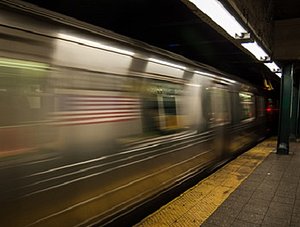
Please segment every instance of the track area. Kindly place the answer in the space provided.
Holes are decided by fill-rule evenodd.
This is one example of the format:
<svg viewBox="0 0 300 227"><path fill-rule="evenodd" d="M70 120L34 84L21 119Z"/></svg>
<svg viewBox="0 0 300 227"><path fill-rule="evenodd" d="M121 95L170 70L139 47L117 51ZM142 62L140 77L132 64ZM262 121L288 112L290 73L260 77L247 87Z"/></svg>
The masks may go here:
<svg viewBox="0 0 300 227"><path fill-rule="evenodd" d="M264 141L243 154L220 169L213 174L201 181L195 186L184 193L151 215L144 219L139 223L135 225L136 227L159 226L199 226L221 205L256 168L276 147L276 141L273 137Z"/></svg>

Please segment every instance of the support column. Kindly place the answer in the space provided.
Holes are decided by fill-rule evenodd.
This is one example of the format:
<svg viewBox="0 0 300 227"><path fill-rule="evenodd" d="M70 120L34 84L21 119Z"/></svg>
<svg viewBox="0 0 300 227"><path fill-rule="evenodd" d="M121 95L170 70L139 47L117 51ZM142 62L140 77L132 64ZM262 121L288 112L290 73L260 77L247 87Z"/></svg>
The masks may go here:
<svg viewBox="0 0 300 227"><path fill-rule="evenodd" d="M298 82L295 77L295 73L293 76L293 80L292 103L291 102L292 108L291 118L290 131L290 139L295 140L297 139L298 135L297 128L298 130L299 112L299 89Z"/></svg>
<svg viewBox="0 0 300 227"><path fill-rule="evenodd" d="M289 137L290 133L291 111L292 94L293 84L293 66L291 63L290 65L286 65L283 69L283 71L281 81L280 102L279 124L278 136L277 145L277 154L288 154L289 152Z"/></svg>
<svg viewBox="0 0 300 227"><path fill-rule="evenodd" d="M296 114L295 119L296 117L295 123L296 127L295 138L296 136L296 141L299 141L300 137L300 118L299 120L300 114L300 80L298 77L297 79L297 83L296 81L298 93L297 96L297 100L296 105L297 103L296 110Z"/></svg>

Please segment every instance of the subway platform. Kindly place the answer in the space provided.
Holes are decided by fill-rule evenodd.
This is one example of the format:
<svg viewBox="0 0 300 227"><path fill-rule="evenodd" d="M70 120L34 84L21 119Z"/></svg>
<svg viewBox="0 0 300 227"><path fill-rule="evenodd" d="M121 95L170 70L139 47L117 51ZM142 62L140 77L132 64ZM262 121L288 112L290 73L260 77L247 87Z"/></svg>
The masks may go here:
<svg viewBox="0 0 300 227"><path fill-rule="evenodd" d="M276 149L276 138L269 138L224 166L213 174L199 182L199 183L140 222L135 225L139 227L154 226L180 226L187 227L200 226L207 227L228 226L232 227L255 226L300 226L300 143L290 142L290 155L278 155L275 153Z"/></svg>

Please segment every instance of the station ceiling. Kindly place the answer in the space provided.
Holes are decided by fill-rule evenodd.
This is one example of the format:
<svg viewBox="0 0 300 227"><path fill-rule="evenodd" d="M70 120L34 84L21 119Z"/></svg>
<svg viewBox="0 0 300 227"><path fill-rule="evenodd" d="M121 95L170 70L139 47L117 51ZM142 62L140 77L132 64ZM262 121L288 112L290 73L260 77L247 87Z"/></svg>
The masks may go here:
<svg viewBox="0 0 300 227"><path fill-rule="evenodd" d="M233 74L259 86L264 87L264 79L268 79L276 90L279 91L280 80L261 63L248 54L241 48L237 45L231 42L193 12L180 0L124 0L120 1L102 0L27 0L29 2L44 8L70 16L82 21L111 30L119 34L127 36L184 56L192 60L207 64L228 73ZM272 3L273 11L273 20L281 20L299 17L300 0L268 0Z"/></svg>

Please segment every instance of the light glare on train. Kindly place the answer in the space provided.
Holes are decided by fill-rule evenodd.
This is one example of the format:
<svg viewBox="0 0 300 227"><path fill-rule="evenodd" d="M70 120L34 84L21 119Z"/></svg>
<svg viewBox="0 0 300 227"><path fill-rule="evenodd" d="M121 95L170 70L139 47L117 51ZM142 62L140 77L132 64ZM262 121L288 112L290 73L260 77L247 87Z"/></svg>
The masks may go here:
<svg viewBox="0 0 300 227"><path fill-rule="evenodd" d="M58 36L59 38L75 42L86 45L93 47L94 47L110 51L116 52L122 54L133 56L134 54L134 52L118 48L111 46L105 45L98 42L96 42L89 40L73 36L65 34L59 33Z"/></svg>
<svg viewBox="0 0 300 227"><path fill-rule="evenodd" d="M165 61L154 58L148 58L149 61L160 64L169 66L174 67L176 68L185 70L187 68L185 67L180 65Z"/></svg>
<svg viewBox="0 0 300 227"><path fill-rule="evenodd" d="M46 64L34 62L25 61L12 59L2 58L0 58L0 66L12 68L26 69L35 70L40 70L44 71L47 66Z"/></svg>
<svg viewBox="0 0 300 227"><path fill-rule="evenodd" d="M194 73L201 75L207 76L215 79L221 80L225 83L233 84L237 82L233 80L227 78L217 77L213 74L205 72L198 71L194 71Z"/></svg>
<svg viewBox="0 0 300 227"><path fill-rule="evenodd" d="M189 84L185 84L185 85L193 87L201 87L201 85L199 84L195 84L187 83Z"/></svg>

